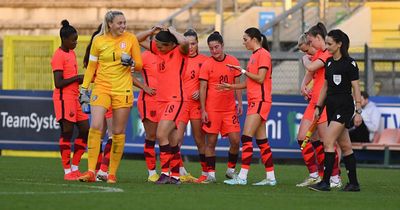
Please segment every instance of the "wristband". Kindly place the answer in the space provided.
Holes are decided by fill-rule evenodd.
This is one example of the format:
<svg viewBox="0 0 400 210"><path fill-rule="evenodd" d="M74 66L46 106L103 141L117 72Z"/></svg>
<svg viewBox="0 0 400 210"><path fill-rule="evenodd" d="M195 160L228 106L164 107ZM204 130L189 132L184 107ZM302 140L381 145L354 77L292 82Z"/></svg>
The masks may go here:
<svg viewBox="0 0 400 210"><path fill-rule="evenodd" d="M316 104L315 109L318 108L318 115L320 116L322 114L323 110L321 106L317 105Z"/></svg>

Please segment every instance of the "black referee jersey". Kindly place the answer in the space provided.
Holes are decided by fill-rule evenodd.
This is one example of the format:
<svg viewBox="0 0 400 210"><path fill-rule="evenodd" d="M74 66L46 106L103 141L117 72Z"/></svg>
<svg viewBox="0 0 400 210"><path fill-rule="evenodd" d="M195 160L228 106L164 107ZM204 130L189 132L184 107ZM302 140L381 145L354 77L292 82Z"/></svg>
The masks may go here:
<svg viewBox="0 0 400 210"><path fill-rule="evenodd" d="M332 57L327 60L325 67L325 77L328 86L327 90L326 107L328 122L335 121L345 124L346 129L350 127L350 122L354 113L354 104L352 94L352 81L359 79L359 70L356 62L353 58L349 57L342 57L338 60L334 60Z"/></svg>

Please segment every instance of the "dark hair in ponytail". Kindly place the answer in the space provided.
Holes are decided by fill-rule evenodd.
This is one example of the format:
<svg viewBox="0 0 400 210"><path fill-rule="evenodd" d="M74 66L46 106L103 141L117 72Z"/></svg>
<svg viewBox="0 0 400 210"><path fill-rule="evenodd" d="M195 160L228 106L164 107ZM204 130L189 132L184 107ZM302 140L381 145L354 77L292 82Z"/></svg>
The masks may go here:
<svg viewBox="0 0 400 210"><path fill-rule="evenodd" d="M256 38L258 41L262 46L265 50L269 51L269 48L266 36L260 32L260 30L254 27L253 27L246 29L245 32L250 38Z"/></svg>
<svg viewBox="0 0 400 210"><path fill-rule="evenodd" d="M195 37L196 41L198 41L198 36L196 31L192 29L188 29L183 35L186 37L187 36L191 36Z"/></svg>
<svg viewBox="0 0 400 210"><path fill-rule="evenodd" d="M217 31L216 31L209 35L208 39L207 37L207 41L208 45L211 41L216 41L220 43L221 44L225 43L223 42L223 38L219 32Z"/></svg>
<svg viewBox="0 0 400 210"><path fill-rule="evenodd" d="M324 40L327 34L327 31L325 25L323 23L319 22L317 24L311 27L307 33L308 34L314 36L312 37L317 37L315 36L320 35Z"/></svg>
<svg viewBox="0 0 400 210"><path fill-rule="evenodd" d="M64 21L63 19L61 23L62 25L62 26L60 30L60 35L61 39L64 39L69 37L69 36L73 34L77 34L77 30L72 26L69 23L65 18Z"/></svg>
<svg viewBox="0 0 400 210"><path fill-rule="evenodd" d="M340 51L343 58L344 57L349 57L348 48L349 50L350 41L348 35L339 29L335 29L330 31L327 36L331 37L333 40L333 41L337 43L341 43Z"/></svg>
<svg viewBox="0 0 400 210"><path fill-rule="evenodd" d="M94 31L92 35L89 43L86 48L85 54L83 60L83 67L86 68L87 68L89 60L90 51L94 37L100 33L102 26L102 24L100 24L97 29L98 30Z"/></svg>

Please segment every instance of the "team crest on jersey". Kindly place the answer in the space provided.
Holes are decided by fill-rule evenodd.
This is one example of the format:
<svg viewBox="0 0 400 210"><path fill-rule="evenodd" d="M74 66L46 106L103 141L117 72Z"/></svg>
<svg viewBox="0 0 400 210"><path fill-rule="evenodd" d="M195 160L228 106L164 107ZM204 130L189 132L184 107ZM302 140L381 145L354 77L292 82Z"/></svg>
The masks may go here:
<svg viewBox="0 0 400 210"><path fill-rule="evenodd" d="M74 117L75 115L75 113L71 111L69 114L70 117Z"/></svg>
<svg viewBox="0 0 400 210"><path fill-rule="evenodd" d="M333 75L333 80L336 85L339 85L340 84L342 79L341 75Z"/></svg>
<svg viewBox="0 0 400 210"><path fill-rule="evenodd" d="M93 101L97 100L98 96L97 95L93 95L91 99L91 101Z"/></svg>
<svg viewBox="0 0 400 210"><path fill-rule="evenodd" d="M151 117L155 117L156 116L156 112L157 111L154 110L150 111L150 115Z"/></svg>
<svg viewBox="0 0 400 210"><path fill-rule="evenodd" d="M123 49L125 49L127 45L125 42L121 42L120 44L120 48Z"/></svg>

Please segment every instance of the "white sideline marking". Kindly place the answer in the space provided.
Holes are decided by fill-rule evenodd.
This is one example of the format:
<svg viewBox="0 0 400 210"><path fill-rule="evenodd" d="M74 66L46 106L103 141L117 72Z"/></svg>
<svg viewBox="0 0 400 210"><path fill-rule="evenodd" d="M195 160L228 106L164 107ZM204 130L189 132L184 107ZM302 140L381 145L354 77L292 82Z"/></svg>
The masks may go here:
<svg viewBox="0 0 400 210"><path fill-rule="evenodd" d="M10 181L1 181L0 183L22 184L39 185L59 186L64 187L68 187L87 188L91 190L87 191L80 190L76 191L57 191L37 192L33 191L17 192L1 192L0 190L0 195L34 195L55 194L75 194L96 193L113 193L124 192L124 190L119 188L112 187L98 186L83 185L69 184L57 184L53 183L37 182L27 182L29 181L33 181L35 180L27 179L15 179L13 183L10 179Z"/></svg>

